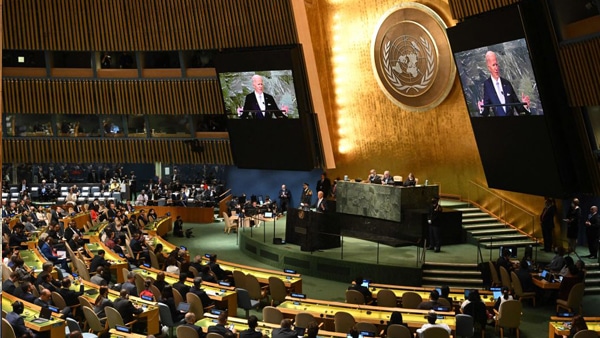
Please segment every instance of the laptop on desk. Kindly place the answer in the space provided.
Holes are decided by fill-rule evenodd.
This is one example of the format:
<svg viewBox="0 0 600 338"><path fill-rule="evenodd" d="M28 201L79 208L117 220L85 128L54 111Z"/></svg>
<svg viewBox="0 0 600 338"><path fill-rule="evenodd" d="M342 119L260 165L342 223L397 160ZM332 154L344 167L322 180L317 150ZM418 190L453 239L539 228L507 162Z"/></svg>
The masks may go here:
<svg viewBox="0 0 600 338"><path fill-rule="evenodd" d="M47 322L51 318L52 310L46 307L42 307L40 310L39 317L31 321L34 323L43 323Z"/></svg>

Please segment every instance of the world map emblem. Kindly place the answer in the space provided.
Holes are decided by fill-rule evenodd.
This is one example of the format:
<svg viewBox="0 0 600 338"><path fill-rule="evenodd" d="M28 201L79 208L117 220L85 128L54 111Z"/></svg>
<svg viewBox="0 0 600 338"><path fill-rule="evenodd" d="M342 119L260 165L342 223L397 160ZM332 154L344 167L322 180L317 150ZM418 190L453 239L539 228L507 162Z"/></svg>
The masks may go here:
<svg viewBox="0 0 600 338"><path fill-rule="evenodd" d="M403 3L388 11L382 18L374 34L372 42L372 65L378 82L382 90L390 100L406 110L415 111L423 111L431 109L440 104L447 96L452 86L456 72L446 34L446 26L440 17L427 6L416 3Z"/></svg>

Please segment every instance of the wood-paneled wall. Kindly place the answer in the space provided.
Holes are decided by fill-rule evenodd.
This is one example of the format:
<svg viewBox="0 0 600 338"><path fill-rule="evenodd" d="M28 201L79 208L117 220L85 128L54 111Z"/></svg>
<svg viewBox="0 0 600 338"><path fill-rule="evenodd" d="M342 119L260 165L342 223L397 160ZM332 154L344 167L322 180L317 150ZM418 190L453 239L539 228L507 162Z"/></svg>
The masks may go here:
<svg viewBox="0 0 600 338"><path fill-rule="evenodd" d="M58 79L3 79L3 109L4 113L81 114L168 114L172 115L187 114L210 114L223 113L224 109L219 85L217 79L169 80L130 80Z"/></svg>
<svg viewBox="0 0 600 338"><path fill-rule="evenodd" d="M2 139L2 161L16 163L120 163L124 162L133 163L149 163L158 162L188 164L207 163L229 165L233 163L229 140L199 140L205 151L201 152L192 152L189 144L182 140L130 140L66 139L50 141L46 139L6 139Z"/></svg>
<svg viewBox="0 0 600 338"><path fill-rule="evenodd" d="M597 60L597 56L600 55L600 37L596 37L575 43L569 44L565 44L559 47L559 59L566 90L569 98L569 104L575 107L592 106L596 106L600 105L600 65Z"/></svg>
<svg viewBox="0 0 600 338"><path fill-rule="evenodd" d="M103 51L142 51L216 49L293 44L298 42L291 3L286 0L26 0L4 0L2 17L3 23L3 49L26 50Z"/></svg>
<svg viewBox="0 0 600 338"><path fill-rule="evenodd" d="M462 19L498 8L512 4L517 3L523 0L449 0L450 11L453 18L461 20Z"/></svg>

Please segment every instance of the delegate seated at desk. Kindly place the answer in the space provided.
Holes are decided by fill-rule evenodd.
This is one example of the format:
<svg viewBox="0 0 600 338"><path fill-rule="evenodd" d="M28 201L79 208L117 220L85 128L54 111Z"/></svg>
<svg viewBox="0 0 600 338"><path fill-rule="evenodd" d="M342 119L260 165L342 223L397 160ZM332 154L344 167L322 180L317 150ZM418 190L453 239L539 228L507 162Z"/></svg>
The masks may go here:
<svg viewBox="0 0 600 338"><path fill-rule="evenodd" d="M375 169L371 169L368 177L367 180L368 183L381 184L381 179L377 174Z"/></svg>
<svg viewBox="0 0 600 338"><path fill-rule="evenodd" d="M438 315L434 312L430 312L427 316L428 323L424 324L421 328L416 330L416 331L420 338L422 332L427 329L431 327L440 327L446 330L449 334L451 333L451 329L448 325L444 323L436 324L437 316Z"/></svg>
<svg viewBox="0 0 600 338"><path fill-rule="evenodd" d="M413 174L411 173L409 173L406 180L403 182L403 186L406 187L416 186L416 180Z"/></svg>

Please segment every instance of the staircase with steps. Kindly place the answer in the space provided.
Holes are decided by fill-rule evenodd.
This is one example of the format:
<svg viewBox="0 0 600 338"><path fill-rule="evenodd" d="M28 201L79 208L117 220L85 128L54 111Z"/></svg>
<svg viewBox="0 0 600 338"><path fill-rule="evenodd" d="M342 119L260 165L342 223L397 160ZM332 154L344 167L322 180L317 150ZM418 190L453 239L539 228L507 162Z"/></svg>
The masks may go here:
<svg viewBox="0 0 600 338"><path fill-rule="evenodd" d="M482 288L483 281L480 273L477 268L477 264L457 263L436 263L428 262L423 265L422 278L422 284L426 287L439 287L443 285L447 285L452 288L469 288L478 289Z"/></svg>
<svg viewBox="0 0 600 338"><path fill-rule="evenodd" d="M535 246L539 244L534 240L515 229L501 222L501 221L478 208L466 205L452 208L463 213L462 220L463 229L467 232L467 242L480 246L485 249L496 249L502 246L510 246L523 247L531 245Z"/></svg>

